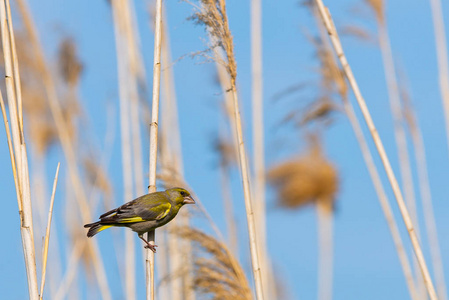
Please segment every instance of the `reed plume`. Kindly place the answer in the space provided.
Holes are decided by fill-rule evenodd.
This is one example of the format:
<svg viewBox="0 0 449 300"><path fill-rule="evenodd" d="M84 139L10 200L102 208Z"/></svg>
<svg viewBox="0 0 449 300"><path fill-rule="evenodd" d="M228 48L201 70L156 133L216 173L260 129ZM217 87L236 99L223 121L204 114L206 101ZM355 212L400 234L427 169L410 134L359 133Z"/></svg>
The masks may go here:
<svg viewBox="0 0 449 300"><path fill-rule="evenodd" d="M271 168L268 172L268 180L277 192L278 205L287 208L297 208L306 205L320 202L324 202L328 210L332 211L334 199L338 190L338 177L337 172L334 166L324 158L319 145L315 142L307 153L297 158L290 159Z"/></svg>
<svg viewBox="0 0 449 300"><path fill-rule="evenodd" d="M253 204L251 198L248 163L243 135L242 124L240 113L238 96L236 84L237 74L237 65L235 60L233 40L229 27L225 0L201 0L201 7L197 9L191 18L198 24L204 25L208 32L212 42L212 48L217 47L221 48L223 52L223 57L217 62L222 64L226 69L230 78L231 87L229 91L232 95L234 105L235 125L237 133L237 140L236 142L239 146L239 150L240 168L242 177L249 238L253 272L256 290L256 298L260 300L264 298L262 281L261 268L267 267L262 265L259 256L260 251L258 247L255 218L253 210Z"/></svg>
<svg viewBox="0 0 449 300"><path fill-rule="evenodd" d="M204 233L196 229L185 227L181 228L177 227L176 232L179 236L192 242L195 248L194 255L194 274L193 287L198 294L200 298L209 299L218 299L229 300L233 299L244 300L248 300L252 299L251 289L249 287L248 282L241 267L226 246L211 236Z"/></svg>

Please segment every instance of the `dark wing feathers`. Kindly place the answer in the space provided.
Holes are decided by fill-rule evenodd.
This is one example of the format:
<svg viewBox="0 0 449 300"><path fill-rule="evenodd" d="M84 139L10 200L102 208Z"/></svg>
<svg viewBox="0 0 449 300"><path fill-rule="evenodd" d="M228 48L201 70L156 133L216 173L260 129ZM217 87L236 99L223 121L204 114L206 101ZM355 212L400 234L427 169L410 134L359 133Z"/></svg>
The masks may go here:
<svg viewBox="0 0 449 300"><path fill-rule="evenodd" d="M165 195L161 193L162 197L152 198L148 198L148 195L144 195L121 206L105 213L100 216L101 224L128 223L133 223L152 220L159 220L167 215L171 207L170 201L168 199Z"/></svg>
<svg viewBox="0 0 449 300"><path fill-rule="evenodd" d="M99 217L101 219L107 217L107 216L112 214L116 212L117 212L118 208L114 208L116 209L113 209L103 214Z"/></svg>

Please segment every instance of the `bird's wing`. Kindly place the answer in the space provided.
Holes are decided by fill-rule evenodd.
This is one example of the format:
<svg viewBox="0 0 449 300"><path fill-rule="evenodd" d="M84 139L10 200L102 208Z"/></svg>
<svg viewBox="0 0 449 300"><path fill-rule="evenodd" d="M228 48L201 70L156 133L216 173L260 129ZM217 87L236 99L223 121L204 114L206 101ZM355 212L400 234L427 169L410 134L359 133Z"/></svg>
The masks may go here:
<svg viewBox="0 0 449 300"><path fill-rule="evenodd" d="M159 220L165 217L170 211L172 206L169 201L160 200L158 201L146 201L146 198L140 197L104 214L100 217L102 224L111 223L135 223L139 222L155 220Z"/></svg>
<svg viewBox="0 0 449 300"><path fill-rule="evenodd" d="M127 223L147 221L154 220L159 220L165 217L169 213L172 206L169 202L161 203L153 205L150 207L137 207L131 210L132 212L117 214L120 218L120 223Z"/></svg>

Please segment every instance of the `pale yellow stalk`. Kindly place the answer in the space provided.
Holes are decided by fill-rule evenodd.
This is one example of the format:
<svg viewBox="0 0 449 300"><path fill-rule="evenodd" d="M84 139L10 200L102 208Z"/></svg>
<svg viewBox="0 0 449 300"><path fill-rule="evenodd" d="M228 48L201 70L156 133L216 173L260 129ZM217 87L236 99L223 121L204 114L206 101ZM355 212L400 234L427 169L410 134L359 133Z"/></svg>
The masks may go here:
<svg viewBox="0 0 449 300"><path fill-rule="evenodd" d="M345 96L343 99L344 108L350 122L359 145L377 195L386 220L390 230L406 281L411 299L417 300L417 293L409 260L406 252L390 205L374 162L366 140L363 134L360 123L358 121L352 106Z"/></svg>
<svg viewBox="0 0 449 300"><path fill-rule="evenodd" d="M158 132L159 112L160 85L161 77L161 58L162 36L162 0L156 0L155 28L154 47L153 78L152 112L152 115L150 127L150 142L149 165L149 181L148 192L151 193L156 192L156 180ZM146 250L146 282L147 300L154 300L154 253L149 249ZM153 245L155 241L155 235L154 230L147 234L147 240Z"/></svg>
<svg viewBox="0 0 449 300"><path fill-rule="evenodd" d="M336 29L329 12L321 0L316 0L319 12L331 40L334 49L338 57L343 68L344 73L348 80L361 110L379 154L386 172L395 196L404 222L410 237L411 242L422 273L427 290L431 300L436 300L437 298L433 284L423 255L422 250L411 219L403 198L396 178L378 133L365 102L359 89L356 81L345 55Z"/></svg>
<svg viewBox="0 0 449 300"><path fill-rule="evenodd" d="M424 217L429 243L432 262L436 283L438 295L440 299L447 299L447 291L445 281L442 258L439 243L434 211L432 203L432 197L428 175L425 148L421 131L413 114L413 112L410 112L409 126L415 152L415 158L417 167L420 191L423 207Z"/></svg>
<svg viewBox="0 0 449 300"><path fill-rule="evenodd" d="M381 50L390 103L394 124L394 133L396 141L398 157L402 182L402 188L404 191L404 195L418 238L420 238L419 222L418 221L412 171L411 167L407 143L407 139L404 126L404 117L402 113L399 90L398 86L394 60L393 57L387 27L386 19L378 17L377 19L379 35L379 44ZM413 259L416 271L417 287L421 298L425 297L424 287L423 282L419 273L419 268L415 259Z"/></svg>
<svg viewBox="0 0 449 300"><path fill-rule="evenodd" d="M262 5L261 0L251 0L251 57L252 79L253 128L252 127L253 139L254 183L253 188L253 193L254 197L253 201L255 212L257 229L257 237L260 260L263 267L261 270L262 274L262 282L264 297L269 298L274 297L270 292L270 287L273 280L270 276L267 250L266 243L266 219L265 196L265 175L264 150L263 97L263 80L262 37Z"/></svg>
<svg viewBox="0 0 449 300"><path fill-rule="evenodd" d="M131 71L130 65L132 49L128 42L129 38L124 15L127 8L127 0L113 0L111 3L113 14L116 47L119 88L120 116L121 140L123 184L124 188L123 203L130 201L134 197L133 190L132 157L130 119L130 90L133 83L134 75ZM132 300L136 299L135 278L135 252L134 233L131 231L125 231L125 279L126 299Z"/></svg>
<svg viewBox="0 0 449 300"><path fill-rule="evenodd" d="M38 64L42 72L42 79L47 96L52 116L55 122L57 131L66 160L70 178L82 218L83 223L88 223L92 221L92 218L85 191L81 180L81 176L77 164L77 158L66 121L63 114L62 109L57 97L56 87L53 78L45 60L44 56L33 21L25 0L18 0L18 7L22 17L30 42L34 49ZM112 299L108 285L106 274L103 263L101 258L96 240L90 240L89 242L92 246L94 267L103 299Z"/></svg>
<svg viewBox="0 0 449 300"><path fill-rule="evenodd" d="M443 105L445 118L447 139L448 147L449 145L449 70L448 55L447 44L444 21L443 14L444 11L441 4L441 0L430 0L435 37L435 41L437 58L437 63L439 75L439 83L441 98ZM448 297L446 295L441 299L445 299Z"/></svg>
<svg viewBox="0 0 449 300"><path fill-rule="evenodd" d="M47 224L45 237L44 244L43 256L42 269L41 283L40 290L40 297L39 295L40 300L44 299L43 298L43 294L45 282L46 270L48 254L48 250L50 234L51 223L53 210L54 201L56 189L58 178L59 173L60 163L58 163L54 180L51 198Z"/></svg>
<svg viewBox="0 0 449 300"><path fill-rule="evenodd" d="M250 247L252 263L252 267L256 288L256 298L260 300L264 299L263 294L261 268L260 261L258 253L259 253L257 245L256 228L255 218L252 207L250 187L248 165L243 137L243 133L240 114L238 97L236 88L235 81L232 81L232 93L234 101L234 109L237 134L239 149L239 155L243 185L246 212L247 216L247 221L249 236Z"/></svg>
<svg viewBox="0 0 449 300"><path fill-rule="evenodd" d="M263 293L261 267L257 239L255 218L253 210L253 204L251 198L251 194L249 176L248 163L243 135L242 125L239 106L239 102L236 84L237 71L234 53L234 47L231 33L229 27L225 0L218 0L220 1L210 3L206 2L202 6L207 9L206 14L203 18L212 20L216 25L205 25L212 26L211 30L215 30L219 28L219 33L216 37L220 42L226 57L226 61L219 58L219 62L226 64L226 68L230 77L230 87L229 92L232 96L235 121L236 137L236 142L238 146L240 169L242 177L243 188L249 238L250 249L252 264L252 269L254 277L256 292L256 299L260 300L264 298ZM217 25L217 28L212 27ZM209 33L212 35L213 31Z"/></svg>
<svg viewBox="0 0 449 300"><path fill-rule="evenodd" d="M9 27L9 35L11 46L11 51L13 62L13 66L15 81L15 89L17 100L18 114L20 127L23 129L23 108L22 110L23 105L21 87L20 73L18 63L16 47L15 43L15 39L13 31L13 23L10 6L10 1L6 0L6 7L7 17L9 21L8 23Z"/></svg>
<svg viewBox="0 0 449 300"><path fill-rule="evenodd" d="M125 35L127 43L128 53L128 67L131 76L128 76L129 84L130 116L131 114L131 137L133 148L134 185L135 193L141 196L144 192L144 184L143 173L141 137L140 123L139 104L138 85L146 83L144 63L139 46L140 44L138 31L136 23L135 9L132 1L127 0L123 2L123 11Z"/></svg>
<svg viewBox="0 0 449 300"><path fill-rule="evenodd" d="M31 201L29 177L28 162L22 123L22 104L17 99L16 91L20 88L18 73L18 69L17 54L15 53L14 36L11 17L8 0L0 2L0 26L5 68L5 77L8 105L11 122L12 135L11 136L8 129L7 136L9 136L8 144L10 148L10 152L16 186L16 191L20 217L20 226L27 278L29 294L29 298L33 300L38 299L38 289L35 252ZM2 99L2 109L4 118L5 126L7 125L7 118ZM15 155L11 155L12 147Z"/></svg>
<svg viewBox="0 0 449 300"><path fill-rule="evenodd" d="M4 123L7 139L8 148L10 156L13 175L16 191L20 191L20 188L18 180L17 168L15 160L14 152L12 144L12 140L10 128L9 123L6 112L6 110L2 94L0 91L0 105L4 122ZM19 211L21 211L21 201L18 197L17 201L18 200Z"/></svg>
<svg viewBox="0 0 449 300"><path fill-rule="evenodd" d="M430 0L434 30L435 34L435 39L439 76L439 84L441 97L443 104L446 126L447 142L449 146L449 69L447 43L444 22L442 5L440 0ZM438 241L436 231L436 226L433 228L435 221L431 215L433 215L432 211L431 202L428 203L431 205L424 204L426 223L427 230L431 231L429 235L432 256L433 256L435 275L438 294L441 300L448 300L445 283L444 274L442 267L441 259L438 258L439 247L435 250L432 248L437 246ZM431 219L426 218L427 214ZM428 194L430 196L430 189Z"/></svg>
<svg viewBox="0 0 449 300"><path fill-rule="evenodd" d="M167 28L168 21L165 12L165 7L163 7L162 44L161 55L162 65L166 66L162 72L161 84L163 89L161 112L163 116L161 124L163 130L161 140L164 144L161 148L161 158L160 163L162 172L168 172L168 176L172 177L175 181L179 178L183 178L183 163L181 149L181 142L178 118L177 100L175 93L175 86L171 63L171 56L169 36ZM181 240L177 235L166 233L167 237L169 251L168 256L169 270L171 277L170 284L171 300L193 299L190 287L192 284L191 272L187 271L191 269L191 249L189 241ZM186 211L181 211L177 218L165 229L169 232L173 228L177 226L184 226L184 224L189 222Z"/></svg>
<svg viewBox="0 0 449 300"><path fill-rule="evenodd" d="M232 146L235 153L235 157L238 157L238 148L236 143L237 139L237 135L235 127L235 120L232 95L228 91L231 86L230 76L229 76L224 65L220 63L223 53L220 49L214 47L214 54L217 73L223 96L225 113L228 120L231 131L232 139ZM230 249L235 257L238 257L238 249L236 221L234 217L232 198L229 191L230 187L228 178L229 174L226 174L226 170L222 168L221 173L221 178L223 199L225 210L225 217L227 225ZM209 37L212 41L216 41L214 37L210 35Z"/></svg>
<svg viewBox="0 0 449 300"><path fill-rule="evenodd" d="M403 189L408 208L411 214L412 220L415 226L419 237L419 229L416 208L415 194L414 193L412 173L407 145L406 134L404 128L404 118L402 112L399 91L393 57L390 44L386 22L385 20L378 20L379 38L379 42L382 55L385 74L390 102L394 123L394 129L396 140Z"/></svg>
<svg viewBox="0 0 449 300"><path fill-rule="evenodd" d="M15 161L18 181L20 194L23 195L22 186L23 182L21 182L21 154L20 139L22 138L22 134L19 122L18 111L15 90L15 85L13 72L14 72L13 68L10 38L9 33L8 21L6 17L5 0L0 3L0 11L1 33L5 70L5 80L9 113L11 121L10 121L12 137L12 143L15 155ZM17 197L20 202L19 208L23 207L22 197Z"/></svg>

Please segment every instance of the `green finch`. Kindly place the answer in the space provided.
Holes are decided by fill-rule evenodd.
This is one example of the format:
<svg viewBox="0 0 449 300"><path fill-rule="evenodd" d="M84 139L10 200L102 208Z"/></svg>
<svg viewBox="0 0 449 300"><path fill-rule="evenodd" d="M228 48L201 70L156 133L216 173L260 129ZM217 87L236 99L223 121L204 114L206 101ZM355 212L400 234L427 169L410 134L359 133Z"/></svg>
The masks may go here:
<svg viewBox="0 0 449 300"><path fill-rule="evenodd" d="M169 188L166 191L153 193L144 195L125 204L115 209L108 211L100 216L100 221L84 225L85 228L90 228L86 236L91 237L103 230L112 227L129 227L138 234L139 238L146 243L145 248L149 248L155 253L157 245L151 245L148 241L144 239L143 234L168 223L176 216L180 208L185 204L194 204L195 202L188 191L182 188Z"/></svg>

